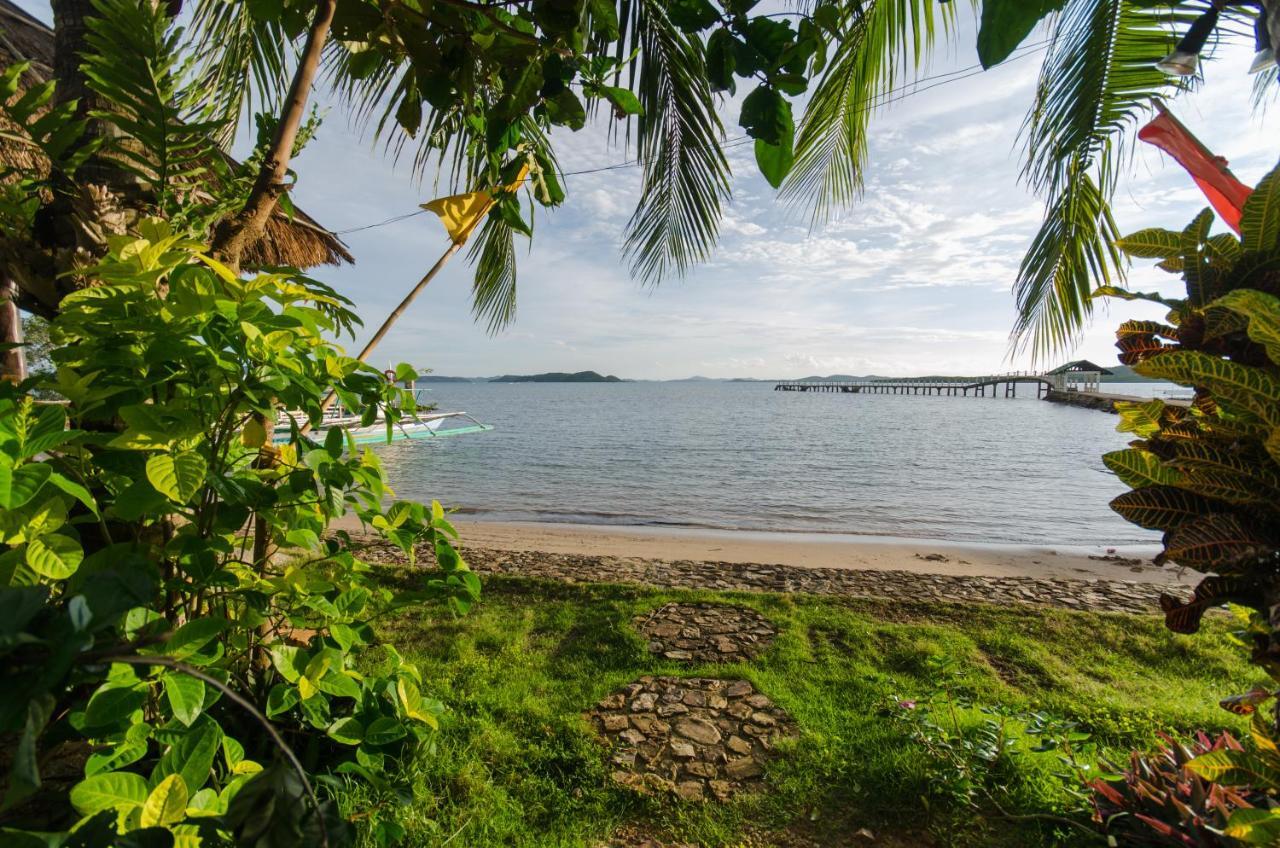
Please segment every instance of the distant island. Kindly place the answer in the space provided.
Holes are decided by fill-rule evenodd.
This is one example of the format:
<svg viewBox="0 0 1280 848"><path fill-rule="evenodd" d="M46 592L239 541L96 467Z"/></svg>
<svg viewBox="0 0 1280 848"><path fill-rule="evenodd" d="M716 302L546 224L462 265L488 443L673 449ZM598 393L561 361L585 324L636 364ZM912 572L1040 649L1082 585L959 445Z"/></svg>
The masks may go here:
<svg viewBox="0 0 1280 848"><path fill-rule="evenodd" d="M447 376L442 376L430 374L421 375L417 378L419 382L434 383L463 383L476 382L475 378Z"/></svg>
<svg viewBox="0 0 1280 848"><path fill-rule="evenodd" d="M594 371L584 371L574 373L554 372L532 375L504 375L490 379L489 382L502 383L522 383L527 382L550 383L597 383L604 382L613 383L623 381L619 378L613 375L604 376Z"/></svg>

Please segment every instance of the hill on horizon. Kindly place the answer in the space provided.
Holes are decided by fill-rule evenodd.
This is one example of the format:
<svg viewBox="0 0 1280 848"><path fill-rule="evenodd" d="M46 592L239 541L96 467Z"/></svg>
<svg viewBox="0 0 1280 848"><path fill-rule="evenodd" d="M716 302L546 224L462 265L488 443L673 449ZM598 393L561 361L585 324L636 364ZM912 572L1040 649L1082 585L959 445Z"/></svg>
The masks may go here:
<svg viewBox="0 0 1280 848"><path fill-rule="evenodd" d="M605 376L593 371L582 371L573 373L559 372L550 372L532 375L504 375L490 379L489 382L566 382L570 383L591 382L623 382L619 377L612 375Z"/></svg>

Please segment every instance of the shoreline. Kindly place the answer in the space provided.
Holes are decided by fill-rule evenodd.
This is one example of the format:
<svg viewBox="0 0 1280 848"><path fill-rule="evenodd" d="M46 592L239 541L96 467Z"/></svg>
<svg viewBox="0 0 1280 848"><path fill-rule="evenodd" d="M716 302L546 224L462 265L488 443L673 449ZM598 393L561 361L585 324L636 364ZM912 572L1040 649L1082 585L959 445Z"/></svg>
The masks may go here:
<svg viewBox="0 0 1280 848"><path fill-rule="evenodd" d="M1158 546L1118 546L1111 555L1102 548L1062 545L1014 545L959 543L946 541L766 531L682 529L662 527L487 521L455 517L451 519L459 531L463 548L578 556L667 561L691 561L857 571L903 572L961 577L1006 577L1051 580L1106 580L1174 586L1193 586L1201 576L1193 571L1152 565L1151 559ZM348 519L336 523L349 531L359 530L358 522Z"/></svg>

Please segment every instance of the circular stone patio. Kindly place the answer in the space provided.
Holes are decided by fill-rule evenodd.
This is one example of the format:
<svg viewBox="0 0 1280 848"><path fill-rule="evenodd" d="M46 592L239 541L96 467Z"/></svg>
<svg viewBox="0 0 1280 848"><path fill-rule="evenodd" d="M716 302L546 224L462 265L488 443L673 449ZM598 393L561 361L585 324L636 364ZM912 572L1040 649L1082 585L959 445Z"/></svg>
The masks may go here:
<svg viewBox="0 0 1280 848"><path fill-rule="evenodd" d="M740 792L750 792L763 782L765 764L772 757L776 740L795 734L794 721L746 680L646 676L601 700L587 715L610 747L614 781L643 793L671 792L687 801L711 799L723 801Z"/></svg>
<svg viewBox="0 0 1280 848"><path fill-rule="evenodd" d="M686 662L727 662L754 659L771 644L777 633L776 628L761 614L750 608L717 604L671 603L635 619L634 624L647 641L650 652L668 659Z"/></svg>

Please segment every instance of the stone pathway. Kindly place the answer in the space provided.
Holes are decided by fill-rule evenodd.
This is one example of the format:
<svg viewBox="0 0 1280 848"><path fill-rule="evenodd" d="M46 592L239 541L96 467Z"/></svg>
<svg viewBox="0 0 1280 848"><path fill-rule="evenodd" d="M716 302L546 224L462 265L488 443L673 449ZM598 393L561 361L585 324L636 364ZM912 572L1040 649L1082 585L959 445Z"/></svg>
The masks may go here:
<svg viewBox="0 0 1280 848"><path fill-rule="evenodd" d="M686 662L730 662L753 659L772 643L777 634L776 628L754 609L718 604L692 604L670 603L635 619L634 623L638 631L647 639L650 652L668 659Z"/></svg>
<svg viewBox="0 0 1280 848"><path fill-rule="evenodd" d="M480 574L501 574L552 579L568 582L606 582L638 584L657 587L749 591L789 592L915 600L1034 605L1089 611L1159 614L1159 595L1171 587L1153 584L1113 580L1040 579L1027 577L973 577L894 571L817 568L702 561L672 561L469 548L463 551L472 568ZM365 552L366 559L377 562L404 563L404 556L392 546L386 545ZM431 551L424 547L419 556L430 563Z"/></svg>
<svg viewBox="0 0 1280 848"><path fill-rule="evenodd" d="M616 783L646 794L672 793L685 801L726 800L738 793L758 788L777 739L795 734L794 722L746 680L646 676L601 700L587 716L611 748L612 778Z"/></svg>

